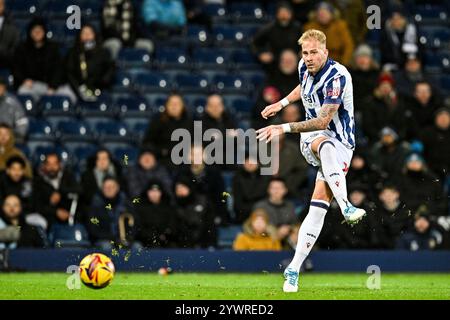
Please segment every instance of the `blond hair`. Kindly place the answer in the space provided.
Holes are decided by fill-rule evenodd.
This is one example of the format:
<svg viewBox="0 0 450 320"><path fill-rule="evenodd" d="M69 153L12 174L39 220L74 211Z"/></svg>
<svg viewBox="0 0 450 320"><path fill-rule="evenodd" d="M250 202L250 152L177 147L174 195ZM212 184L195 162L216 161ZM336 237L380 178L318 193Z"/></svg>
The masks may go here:
<svg viewBox="0 0 450 320"><path fill-rule="evenodd" d="M326 36L322 31L314 29L310 29L306 31L305 31L299 39L297 43L301 46L305 40L314 39L318 41L318 42L326 47Z"/></svg>

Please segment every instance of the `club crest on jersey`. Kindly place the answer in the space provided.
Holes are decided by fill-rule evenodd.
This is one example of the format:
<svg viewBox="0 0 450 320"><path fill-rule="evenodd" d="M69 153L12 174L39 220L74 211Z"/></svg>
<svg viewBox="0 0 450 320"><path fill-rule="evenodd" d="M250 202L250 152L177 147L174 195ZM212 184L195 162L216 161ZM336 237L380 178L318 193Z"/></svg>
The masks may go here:
<svg viewBox="0 0 450 320"><path fill-rule="evenodd" d="M340 80L341 79L337 78L333 80L333 86L327 90L327 96L330 97L335 98L339 97L340 93L341 93Z"/></svg>

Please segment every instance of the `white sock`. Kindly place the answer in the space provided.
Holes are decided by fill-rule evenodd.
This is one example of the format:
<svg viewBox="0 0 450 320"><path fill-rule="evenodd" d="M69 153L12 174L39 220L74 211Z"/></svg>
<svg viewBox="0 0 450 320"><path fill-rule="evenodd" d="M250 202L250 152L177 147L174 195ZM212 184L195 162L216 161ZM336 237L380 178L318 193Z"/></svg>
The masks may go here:
<svg viewBox="0 0 450 320"><path fill-rule="evenodd" d="M342 212L350 205L350 203L347 198L347 191L345 174L339 164L337 160L336 149L333 143L328 140L324 140L319 146L318 152L320 156L321 164L322 171L327 182Z"/></svg>
<svg viewBox="0 0 450 320"><path fill-rule="evenodd" d="M309 212L301 225L298 236L298 240L294 257L288 267L288 268L295 269L298 273L302 264L309 254L315 243L320 233L324 223L325 216L329 207L329 203L325 201L319 200L312 200L310 204Z"/></svg>

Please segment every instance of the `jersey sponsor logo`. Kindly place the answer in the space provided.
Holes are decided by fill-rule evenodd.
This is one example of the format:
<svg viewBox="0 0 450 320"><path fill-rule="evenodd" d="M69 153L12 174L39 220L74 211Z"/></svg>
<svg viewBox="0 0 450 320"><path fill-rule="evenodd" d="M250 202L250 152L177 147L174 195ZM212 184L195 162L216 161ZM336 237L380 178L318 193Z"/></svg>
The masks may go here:
<svg viewBox="0 0 450 320"><path fill-rule="evenodd" d="M338 176L341 174L337 173L333 173L329 175L331 176L329 177Z"/></svg>

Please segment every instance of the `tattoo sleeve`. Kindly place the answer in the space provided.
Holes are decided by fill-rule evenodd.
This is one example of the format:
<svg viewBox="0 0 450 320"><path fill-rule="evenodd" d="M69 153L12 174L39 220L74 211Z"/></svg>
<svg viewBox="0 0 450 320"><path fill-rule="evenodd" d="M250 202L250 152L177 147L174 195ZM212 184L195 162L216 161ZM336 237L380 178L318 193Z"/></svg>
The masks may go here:
<svg viewBox="0 0 450 320"><path fill-rule="evenodd" d="M289 123L292 132L297 133L303 132L307 132L319 130L325 130L335 114L339 108L339 104L324 104L321 108L318 117L308 120L299 122L295 122Z"/></svg>

